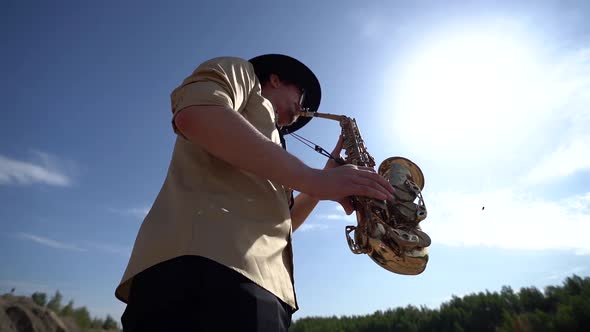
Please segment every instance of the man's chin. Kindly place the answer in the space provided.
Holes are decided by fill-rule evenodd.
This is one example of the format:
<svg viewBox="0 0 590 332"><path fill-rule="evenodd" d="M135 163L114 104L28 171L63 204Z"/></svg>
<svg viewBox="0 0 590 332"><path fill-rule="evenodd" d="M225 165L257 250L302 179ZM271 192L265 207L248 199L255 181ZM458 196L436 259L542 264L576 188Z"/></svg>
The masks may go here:
<svg viewBox="0 0 590 332"><path fill-rule="evenodd" d="M290 125L294 124L298 119L299 117L298 115L294 115L292 118L290 123L288 124Z"/></svg>

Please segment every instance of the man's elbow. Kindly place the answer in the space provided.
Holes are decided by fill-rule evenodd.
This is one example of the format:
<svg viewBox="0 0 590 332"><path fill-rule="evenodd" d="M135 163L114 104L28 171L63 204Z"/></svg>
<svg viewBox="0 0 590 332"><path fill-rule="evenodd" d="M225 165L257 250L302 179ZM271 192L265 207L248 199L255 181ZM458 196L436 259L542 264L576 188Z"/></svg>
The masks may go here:
<svg viewBox="0 0 590 332"><path fill-rule="evenodd" d="M179 113L175 115L173 120L174 128L177 134L179 134L188 139L187 133L187 129L189 125L189 116L185 110L187 109L183 109L183 110L178 111Z"/></svg>
<svg viewBox="0 0 590 332"><path fill-rule="evenodd" d="M194 139L198 140L201 135L207 136L208 135L207 131L212 130L215 126L214 119L217 112L226 110L225 108L220 106L189 106L178 111L178 112L174 117L174 124L176 131L187 139L195 140Z"/></svg>
<svg viewBox="0 0 590 332"><path fill-rule="evenodd" d="M195 130L199 130L199 126L206 122L204 108L209 108L206 106L189 106L178 111L174 118L174 125L178 133L182 135L187 139L191 137L195 131Z"/></svg>

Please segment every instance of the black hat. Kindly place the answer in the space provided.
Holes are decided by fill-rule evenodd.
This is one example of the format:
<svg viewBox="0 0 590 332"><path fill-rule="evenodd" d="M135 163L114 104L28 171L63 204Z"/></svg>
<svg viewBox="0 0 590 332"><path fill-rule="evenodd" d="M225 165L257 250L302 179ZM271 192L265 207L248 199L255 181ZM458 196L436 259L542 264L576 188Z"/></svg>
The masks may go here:
<svg viewBox="0 0 590 332"><path fill-rule="evenodd" d="M305 65L299 61L289 56L280 54L265 54L253 58L248 61L253 65L257 77L261 80L266 80L271 74L275 74L281 79L296 85L304 91L305 95L302 107L307 109L308 112L317 112L321 98L321 89L319 81L313 72ZM280 128L283 135L294 132L302 127L312 119L311 117L299 117L292 125Z"/></svg>

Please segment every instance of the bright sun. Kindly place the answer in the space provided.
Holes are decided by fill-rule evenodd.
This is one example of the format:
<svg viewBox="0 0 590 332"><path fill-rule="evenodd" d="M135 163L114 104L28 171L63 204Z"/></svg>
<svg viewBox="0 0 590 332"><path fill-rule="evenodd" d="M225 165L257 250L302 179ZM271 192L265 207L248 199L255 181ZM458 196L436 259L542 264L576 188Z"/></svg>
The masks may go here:
<svg viewBox="0 0 590 332"><path fill-rule="evenodd" d="M461 153L483 148L499 148L498 144L510 143L503 135L518 133L520 123L526 120L526 109L530 109L538 83L535 57L530 47L507 36L474 33L441 40L430 45L404 67L404 73L396 73L393 102L395 109L394 117L396 129L402 138L410 138L414 147L447 153L452 150Z"/></svg>

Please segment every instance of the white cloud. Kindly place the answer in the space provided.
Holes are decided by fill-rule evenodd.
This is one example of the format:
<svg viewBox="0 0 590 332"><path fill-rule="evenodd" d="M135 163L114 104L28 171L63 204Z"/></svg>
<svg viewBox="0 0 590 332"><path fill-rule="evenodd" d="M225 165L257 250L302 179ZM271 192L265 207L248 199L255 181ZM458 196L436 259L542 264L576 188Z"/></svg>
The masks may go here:
<svg viewBox="0 0 590 332"><path fill-rule="evenodd" d="M333 206L333 210L338 211L334 213L324 214L318 214L315 218L315 219L320 220L343 220L349 222L356 222L357 218L355 212L350 215L346 215L344 209L341 205L337 204Z"/></svg>
<svg viewBox="0 0 590 332"><path fill-rule="evenodd" d="M315 218L322 220L344 220L350 222L356 221L356 215L354 214L350 215L346 215L344 212L341 214L336 214L338 213L330 214L320 214Z"/></svg>
<svg viewBox="0 0 590 332"><path fill-rule="evenodd" d="M150 211L150 207L149 206L145 206L143 207L135 208L121 209L109 208L109 211L112 212L124 215L136 217L135 218L141 219L145 218L149 211Z"/></svg>
<svg viewBox="0 0 590 332"><path fill-rule="evenodd" d="M298 231L305 232L315 230L327 229L328 227L328 225L324 224L308 223L304 223L297 229Z"/></svg>
<svg viewBox="0 0 590 332"><path fill-rule="evenodd" d="M15 184L20 185L41 184L45 184L64 187L71 185L72 181L70 177L60 168L64 163L55 157L43 152L35 151L34 153L39 161L38 163L16 160L0 155L0 185L6 185Z"/></svg>
<svg viewBox="0 0 590 332"><path fill-rule="evenodd" d="M564 202L568 208L573 209L579 210L587 212L590 212L589 208L590 206L590 192L588 192L588 193L571 197L566 201Z"/></svg>
<svg viewBox="0 0 590 332"><path fill-rule="evenodd" d="M88 251L88 248L110 254L125 256L130 256L131 248L127 246L122 246L104 242L99 242L85 241L81 242L85 248L78 245L63 242L33 234L20 232L16 235L21 239L30 241L53 248L60 249L83 252Z"/></svg>
<svg viewBox="0 0 590 332"><path fill-rule="evenodd" d="M586 238L590 231L590 193L568 197L558 201L549 201L531 194L506 189L491 192L473 193L449 192L431 195L427 200L428 216L421 224L422 228L432 237L433 243L460 246L486 246L517 249L552 249L573 250L578 254L590 253L590 241Z"/></svg>
<svg viewBox="0 0 590 332"><path fill-rule="evenodd" d="M566 177L578 171L583 170L590 169L590 135L575 137L575 141L567 142L561 145L549 155L541 160L539 164L532 169L525 177L526 182L536 183L545 182L558 178Z"/></svg>
<svg viewBox="0 0 590 332"><path fill-rule="evenodd" d="M127 246L124 246L108 243L86 242L85 244L89 247L91 247L105 253L118 255L127 257L129 256L131 252L131 248Z"/></svg>
<svg viewBox="0 0 590 332"><path fill-rule="evenodd" d="M76 251L86 251L86 249L81 248L75 245L66 243L43 237L27 233L18 233L19 238L35 242L36 243L50 247L58 249L62 249Z"/></svg>
<svg viewBox="0 0 590 332"><path fill-rule="evenodd" d="M333 213L328 213L312 214L305 223L298 228L298 231L302 231L305 232L315 230L320 230L327 229L334 225L334 221L343 220L350 224L356 225L356 214L347 215L341 205L337 204L330 206L332 210L337 211Z"/></svg>

